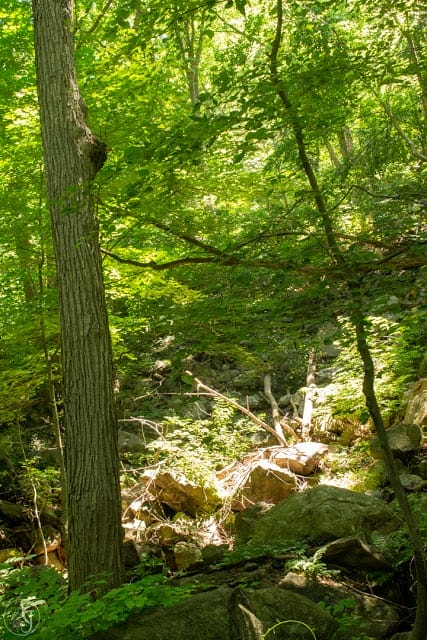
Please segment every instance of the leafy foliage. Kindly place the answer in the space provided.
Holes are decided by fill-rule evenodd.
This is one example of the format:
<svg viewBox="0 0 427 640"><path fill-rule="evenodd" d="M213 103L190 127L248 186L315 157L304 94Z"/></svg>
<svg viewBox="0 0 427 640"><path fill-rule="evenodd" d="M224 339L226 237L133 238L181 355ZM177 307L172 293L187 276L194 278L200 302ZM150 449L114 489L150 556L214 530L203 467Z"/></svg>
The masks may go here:
<svg viewBox="0 0 427 640"><path fill-rule="evenodd" d="M201 6L186 2L111 2L101 8L98 2L78 3L75 28L77 64L91 128L109 145L108 161L97 179L96 195L117 380L117 413L124 420L136 415L160 424L163 437L147 439L147 450L127 463L167 462L198 481L207 482L208 473L247 450L254 426L218 401L205 414L188 413L190 384L184 372L192 364L211 360L239 370L242 395L250 388L262 388L263 375L271 372L280 391L295 391L305 385L308 352L315 350L320 367L332 365L337 370L324 413L356 429L369 423L361 388L362 372L350 323L351 304L343 279L343 266L335 261L317 203L322 196L346 271L361 285L381 407L388 420L399 417L406 385L416 373L425 353L425 235L427 127L425 18L416 0L372 3L336 1L285 2L281 44L276 56L281 90L287 92L289 109L284 104L272 79L272 43L277 25L277 8L264 0ZM32 449L34 436L52 444L51 370L56 401L61 410L60 358L55 270L47 213L35 92L30 3L5 0L0 11L1 44L0 87L0 334L0 444L22 474L19 489L26 498L32 494L29 471L43 502L56 499L57 472L36 462L24 463L22 450ZM62 591L56 626L45 633L59 635L63 629L95 629L101 615L111 622L118 611L114 604L92 605L81 594L68 601ZM361 477L372 462L364 444L359 442L336 470L353 467L355 486L367 488ZM327 323L338 324L338 356L331 363L318 334ZM399 563L411 553L406 533L387 544ZM322 573L321 558L300 557L300 570ZM314 190L301 162L302 144L320 189ZM24 570L18 574L27 595L41 592ZM0 470L1 496L11 498L10 472ZM135 587L135 601L145 606L143 593Z"/></svg>
<svg viewBox="0 0 427 640"><path fill-rule="evenodd" d="M2 611L9 610L29 598L36 598L41 621L35 632L34 637L44 640L54 636L58 638L88 638L98 631L104 630L126 620L130 616L145 609L160 606L170 606L189 596L189 589L169 586L162 576L146 576L137 581L112 590L107 594L94 601L93 596L99 585L95 583L91 585L90 593L73 592L67 596L67 586L65 582L54 569L42 567L36 572L36 568L12 569L5 564L1 570L3 587L0 596L0 607Z"/></svg>
<svg viewBox="0 0 427 640"><path fill-rule="evenodd" d="M297 558L291 560L286 563L286 570L299 572L310 578L316 579L320 576L326 578L330 578L340 574L340 570L329 569L325 563L321 560L323 552L322 549L317 550L312 557L305 556L305 552L301 552Z"/></svg>
<svg viewBox="0 0 427 640"><path fill-rule="evenodd" d="M250 542L243 545L239 545L224 554L224 558L218 566L229 566L253 559L266 558L279 556L280 557L286 554L301 556L306 552L306 545L303 543L291 546L287 545L288 546L274 544L268 545L257 545Z"/></svg>
<svg viewBox="0 0 427 640"><path fill-rule="evenodd" d="M342 637L342 633L346 633L346 637L352 640L372 640L372 637L366 635L361 628L361 622L360 618L355 611L357 605L354 598L344 598L335 604L330 605L323 601L319 601L317 604L321 609L332 615L339 625L333 637Z"/></svg>
<svg viewBox="0 0 427 640"><path fill-rule="evenodd" d="M407 527L405 526L386 536L376 535L373 539L373 543L390 562L395 570L411 560L413 556L413 551ZM425 494L410 494L408 498L424 543L427 544L427 517L425 507L426 502L425 498ZM394 500L391 505L394 511L400 516L402 516L398 504Z"/></svg>

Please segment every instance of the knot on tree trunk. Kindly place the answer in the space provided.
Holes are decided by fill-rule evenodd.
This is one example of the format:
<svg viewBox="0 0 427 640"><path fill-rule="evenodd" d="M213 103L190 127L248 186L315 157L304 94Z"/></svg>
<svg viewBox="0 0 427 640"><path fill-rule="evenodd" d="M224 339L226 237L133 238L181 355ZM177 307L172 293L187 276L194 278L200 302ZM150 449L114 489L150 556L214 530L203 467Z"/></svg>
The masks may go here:
<svg viewBox="0 0 427 640"><path fill-rule="evenodd" d="M105 143L94 136L89 154L90 159L92 163L94 170L94 176L101 170L105 163L107 159L108 153L107 146Z"/></svg>

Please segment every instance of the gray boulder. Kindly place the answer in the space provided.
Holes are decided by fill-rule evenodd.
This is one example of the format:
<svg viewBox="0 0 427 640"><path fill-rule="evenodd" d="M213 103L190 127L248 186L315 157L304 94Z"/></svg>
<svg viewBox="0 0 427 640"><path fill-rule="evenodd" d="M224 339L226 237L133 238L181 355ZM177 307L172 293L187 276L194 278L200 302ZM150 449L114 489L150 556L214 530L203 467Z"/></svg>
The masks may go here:
<svg viewBox="0 0 427 640"><path fill-rule="evenodd" d="M423 378L416 382L411 388L409 392L405 414L404 422L408 424L416 424L420 426L427 425L427 378Z"/></svg>
<svg viewBox="0 0 427 640"><path fill-rule="evenodd" d="M135 434L123 430L119 430L118 437L119 453L134 452L143 451L145 448L145 443L140 437Z"/></svg>
<svg viewBox="0 0 427 640"><path fill-rule="evenodd" d="M423 480L420 476L414 474L406 473L399 474L400 481L405 490L410 491L415 490L419 487Z"/></svg>
<svg viewBox="0 0 427 640"><path fill-rule="evenodd" d="M259 502L239 512L236 516L234 524L235 525L236 539L237 544L244 544L248 542L253 535L258 520L271 509L271 505L264 502Z"/></svg>
<svg viewBox="0 0 427 640"><path fill-rule="evenodd" d="M337 622L330 614L316 606L311 600L300 594L282 590L276 587L269 588L252 591L237 589L233 592L231 612L231 640L254 640L263 639L268 630L276 626L271 638L302 640L307 640L315 635L317 640L330 640L338 626Z"/></svg>
<svg viewBox="0 0 427 640"><path fill-rule="evenodd" d="M330 640L338 626L334 618L303 595L275 587L257 590L248 590L221 588L196 595L171 607L137 615L127 622L114 628L96 634L91 640L261 640L270 628L278 623L283 623L275 629L273 637L279 639L306 640L313 637L307 626L313 629L317 640Z"/></svg>
<svg viewBox="0 0 427 640"><path fill-rule="evenodd" d="M288 499L272 507L255 525L252 542L259 545L286 544L292 545L304 541L321 546L331 541L363 532L369 541L369 534L374 531L387 533L398 528L401 522L381 499L334 486L320 485L315 488L291 495Z"/></svg>
<svg viewBox="0 0 427 640"><path fill-rule="evenodd" d="M363 535L359 534L345 537L328 543L322 549L322 560L327 564L332 564L339 567L343 567L353 569L361 569L367 571L372 571L391 570L391 565L376 549L369 545Z"/></svg>
<svg viewBox="0 0 427 640"><path fill-rule="evenodd" d="M265 502L275 504L285 499L296 490L297 484L297 478L293 473L267 460L258 460L252 464L247 478L235 495L232 504L232 509L236 511L258 502Z"/></svg>
<svg viewBox="0 0 427 640"><path fill-rule="evenodd" d="M410 424L398 423L387 429L387 437L390 448L396 457L404 457L408 454L418 451L421 445L421 438L422 436L420 427L415 424ZM382 455L381 449L379 443L378 438L375 436L370 443L371 452L374 457L381 459Z"/></svg>

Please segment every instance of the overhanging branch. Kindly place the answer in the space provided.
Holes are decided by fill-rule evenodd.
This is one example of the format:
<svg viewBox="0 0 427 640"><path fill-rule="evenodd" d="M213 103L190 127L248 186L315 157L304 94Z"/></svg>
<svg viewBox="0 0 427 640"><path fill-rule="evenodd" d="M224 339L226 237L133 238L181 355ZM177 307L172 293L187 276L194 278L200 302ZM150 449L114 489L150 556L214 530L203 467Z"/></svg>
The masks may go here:
<svg viewBox="0 0 427 640"><path fill-rule="evenodd" d="M332 265L321 267L316 267L308 265L300 266L294 264L290 261L272 260L250 260L234 257L228 257L224 259L204 256L192 256L160 263L151 260L145 262L123 257L106 249L100 248L102 254L120 263L143 269L151 269L155 271L161 271L189 265L204 264L210 264L222 267L232 267L241 266L255 268L263 268L273 270L285 270L292 276L304 275L308 277L335 279L342 280L342 272L339 267ZM392 269L401 270L406 270L418 268L427 264L427 257L415 256L406 256L396 261L397 256L402 254L406 249L400 249L376 260L353 265L353 274L365 276L376 271L387 271Z"/></svg>

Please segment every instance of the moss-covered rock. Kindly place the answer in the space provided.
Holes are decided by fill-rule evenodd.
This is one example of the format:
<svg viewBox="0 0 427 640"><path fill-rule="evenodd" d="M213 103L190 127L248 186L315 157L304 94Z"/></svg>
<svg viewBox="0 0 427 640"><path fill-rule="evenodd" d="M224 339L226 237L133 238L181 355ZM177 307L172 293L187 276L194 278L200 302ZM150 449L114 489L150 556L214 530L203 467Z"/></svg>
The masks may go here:
<svg viewBox="0 0 427 640"><path fill-rule="evenodd" d="M301 493L297 493L271 508L256 524L251 542L258 545L275 544L293 544L303 541L321 545L333 540L359 533L363 533L368 536L373 531L389 532L399 527L400 521L381 499L330 485L320 485L314 488Z"/></svg>

